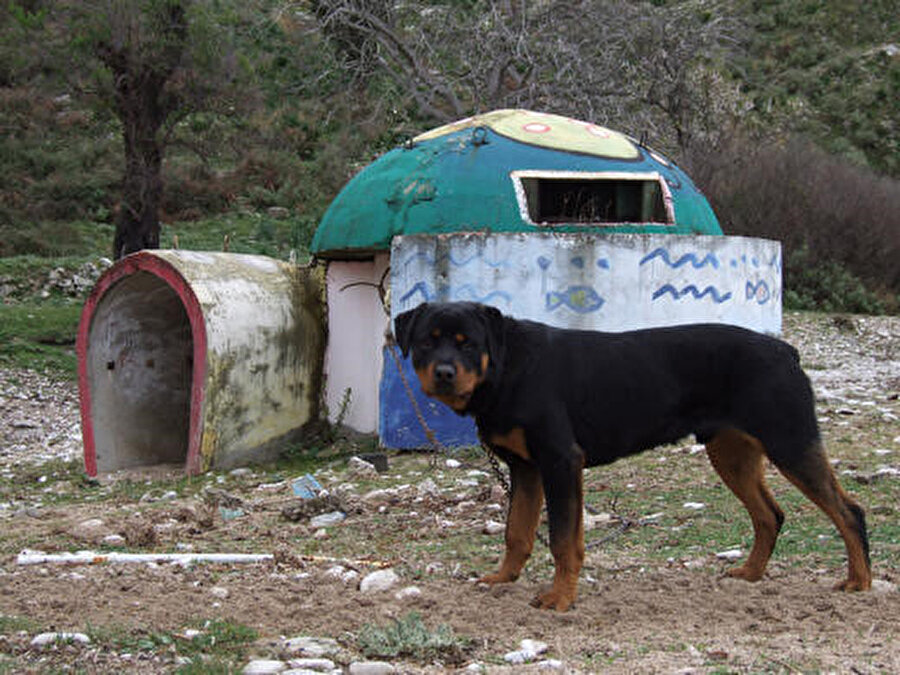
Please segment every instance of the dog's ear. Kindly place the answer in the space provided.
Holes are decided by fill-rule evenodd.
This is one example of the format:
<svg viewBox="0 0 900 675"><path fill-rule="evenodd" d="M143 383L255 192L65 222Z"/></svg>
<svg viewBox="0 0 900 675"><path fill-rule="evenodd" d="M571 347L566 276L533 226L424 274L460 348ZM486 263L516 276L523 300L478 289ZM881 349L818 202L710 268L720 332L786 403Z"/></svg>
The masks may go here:
<svg viewBox="0 0 900 675"><path fill-rule="evenodd" d="M487 337L487 345L489 358L494 370L498 373L502 365L505 348L505 323L506 319L500 311L494 307L483 304L480 308L480 313L486 327Z"/></svg>
<svg viewBox="0 0 900 675"><path fill-rule="evenodd" d="M408 356L416 323L419 318L427 306L426 302L413 309L398 315L394 321L394 333L396 341L399 346L404 357Z"/></svg>

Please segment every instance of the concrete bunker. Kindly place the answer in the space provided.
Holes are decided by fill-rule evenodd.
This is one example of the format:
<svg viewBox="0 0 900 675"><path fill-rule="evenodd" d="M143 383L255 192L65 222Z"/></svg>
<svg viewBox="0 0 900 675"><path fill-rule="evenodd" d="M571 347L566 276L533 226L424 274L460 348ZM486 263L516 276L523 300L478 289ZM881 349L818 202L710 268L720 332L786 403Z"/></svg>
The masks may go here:
<svg viewBox="0 0 900 675"><path fill-rule="evenodd" d="M82 423L86 469L89 475L137 466L176 464L193 473L267 459L301 435L304 424L317 419L325 339L322 268L297 266L260 256L184 251L142 251L117 262L99 280L84 306L77 339Z"/></svg>
<svg viewBox="0 0 900 675"><path fill-rule="evenodd" d="M183 464L187 461L189 441L191 389L193 378L193 338L188 315L177 293L161 278L149 272L139 271L114 285L100 298L93 316L92 333L96 336L86 362L86 376L92 400L96 471L105 472L138 465Z"/></svg>
<svg viewBox="0 0 900 675"><path fill-rule="evenodd" d="M778 243L724 235L710 204L680 167L636 138L585 121L528 110L495 110L430 130L378 158L353 177L333 201L317 229L311 250L327 262L328 323L332 332L326 357L326 399L333 420L338 409L344 423L360 432L377 433L384 447L415 448L429 445L383 337L392 317L425 301L472 300L494 305L509 314L561 326L610 331L702 321L720 321L778 334L781 327L781 253ZM412 388L428 424L446 446L477 444L473 423ZM410 362L404 361L405 380L416 383Z"/></svg>

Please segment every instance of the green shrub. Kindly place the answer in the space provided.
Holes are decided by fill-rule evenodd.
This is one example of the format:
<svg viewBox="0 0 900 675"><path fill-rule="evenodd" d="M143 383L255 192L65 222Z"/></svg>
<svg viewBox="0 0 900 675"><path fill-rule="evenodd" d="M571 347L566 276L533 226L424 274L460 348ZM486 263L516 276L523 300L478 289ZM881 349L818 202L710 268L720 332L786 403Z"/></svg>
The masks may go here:
<svg viewBox="0 0 900 675"><path fill-rule="evenodd" d="M418 612L412 612L387 627L378 627L367 624L360 632L357 642L364 655L368 657L392 658L401 657L412 658L423 662L438 659L451 664L457 664L462 662L468 640L456 636L450 627L442 625L432 632L428 630Z"/></svg>
<svg viewBox="0 0 900 675"><path fill-rule="evenodd" d="M866 288L862 281L839 262L832 260L817 260L806 247L790 252L785 259L783 304L786 309L871 314L883 314L887 310L885 303L872 291Z"/></svg>

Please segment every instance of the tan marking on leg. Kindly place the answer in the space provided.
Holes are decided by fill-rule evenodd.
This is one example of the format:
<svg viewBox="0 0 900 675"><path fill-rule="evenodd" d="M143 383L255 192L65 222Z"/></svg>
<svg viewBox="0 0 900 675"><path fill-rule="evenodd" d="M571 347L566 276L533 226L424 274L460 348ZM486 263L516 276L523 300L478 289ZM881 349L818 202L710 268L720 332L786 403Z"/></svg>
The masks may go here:
<svg viewBox="0 0 900 675"><path fill-rule="evenodd" d="M718 433L707 445L707 452L713 466L724 482L744 505L750 515L754 531L754 542L750 553L743 565L729 570L729 576L757 582L763 575L773 550L784 516L765 481L764 470L765 450L757 438L735 429L725 429Z"/></svg>
<svg viewBox="0 0 900 675"><path fill-rule="evenodd" d="M483 577L480 581L491 584L516 581L532 551L543 502L543 491L539 472L532 465L522 465L515 468L514 487L506 527L505 541L506 545L505 555L497 573Z"/></svg>
<svg viewBox="0 0 900 675"><path fill-rule="evenodd" d="M578 579L585 557L583 514L583 473L579 469L575 493L572 498L574 513L569 514L574 521L571 531L551 541L551 551L554 557L555 569L553 584L550 590L538 595L532 604L543 609L554 609L565 612L576 600Z"/></svg>
<svg viewBox="0 0 900 675"><path fill-rule="evenodd" d="M863 538L865 524L857 519L857 513L862 517L863 511L857 502L847 495L838 482L821 446L815 446L804 456L805 464L794 471L780 469L786 478L791 482L829 517L836 526L844 541L848 558L848 578L834 587L839 590L852 591L867 590L871 588L872 578L870 563Z"/></svg>

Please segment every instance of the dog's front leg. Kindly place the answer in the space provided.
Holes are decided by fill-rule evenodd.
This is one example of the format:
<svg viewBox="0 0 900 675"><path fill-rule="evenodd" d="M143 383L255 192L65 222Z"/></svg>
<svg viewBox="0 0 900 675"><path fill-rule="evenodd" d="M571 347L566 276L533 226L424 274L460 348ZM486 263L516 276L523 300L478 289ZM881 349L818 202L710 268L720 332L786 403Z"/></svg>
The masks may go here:
<svg viewBox="0 0 900 675"><path fill-rule="evenodd" d="M507 462L510 468L510 505L507 519L505 536L506 550L498 572L483 577L480 581L490 584L510 582L517 579L532 551L540 516L543 499L543 493L540 474L533 464L517 457L511 457Z"/></svg>
<svg viewBox="0 0 900 675"><path fill-rule="evenodd" d="M540 467L548 509L550 532L550 546L554 559L555 571L552 589L538 595L533 602L534 606L566 611L576 600L578 579L585 555L583 521L583 477L584 457L580 449L574 445L567 451L553 454L544 461Z"/></svg>

